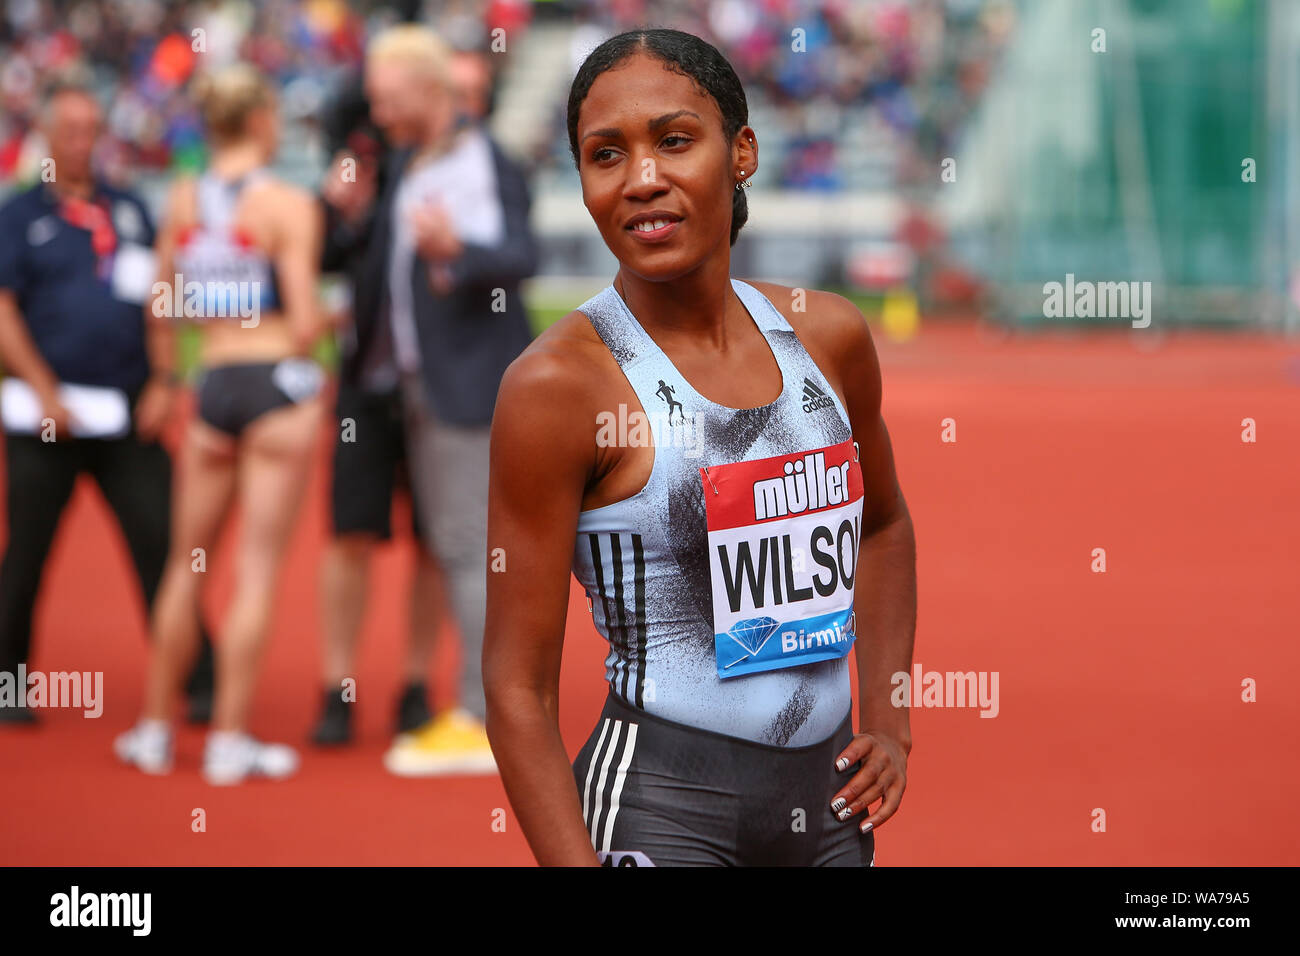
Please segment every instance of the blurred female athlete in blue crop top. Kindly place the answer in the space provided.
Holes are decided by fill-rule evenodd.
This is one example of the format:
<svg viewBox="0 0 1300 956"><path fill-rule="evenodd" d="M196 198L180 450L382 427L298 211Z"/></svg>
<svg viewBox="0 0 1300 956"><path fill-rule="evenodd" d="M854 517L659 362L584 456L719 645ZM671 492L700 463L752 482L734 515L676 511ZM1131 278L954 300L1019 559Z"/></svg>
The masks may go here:
<svg viewBox="0 0 1300 956"><path fill-rule="evenodd" d="M237 502L242 520L234 554L235 586L218 642L214 715L203 758L203 775L214 784L236 783L250 775L284 778L297 769L297 754L287 746L258 742L247 733L250 704L274 606L275 585L323 417L323 370L308 356L322 329L315 301L320 226L316 204L307 192L276 179L265 168L277 151L279 124L273 91L253 68L239 64L199 78L196 90L210 148L210 162L202 175L173 183L158 244L159 276L152 305L153 321L186 320L200 324L201 346L196 418L188 427L181 456L170 553L153 616L154 644L141 720L115 743L118 757L148 773L167 773L174 758L170 720L181 678L196 647L197 608L223 524Z"/></svg>

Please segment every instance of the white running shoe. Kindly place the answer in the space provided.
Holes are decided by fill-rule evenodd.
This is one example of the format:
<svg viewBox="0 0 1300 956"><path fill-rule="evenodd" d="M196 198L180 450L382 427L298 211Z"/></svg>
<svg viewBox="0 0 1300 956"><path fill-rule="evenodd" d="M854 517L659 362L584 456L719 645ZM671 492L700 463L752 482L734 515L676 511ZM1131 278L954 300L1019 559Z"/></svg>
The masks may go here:
<svg viewBox="0 0 1300 956"><path fill-rule="evenodd" d="M165 721L155 720L141 720L131 729L117 737L114 742L114 752L122 762L136 767L146 774L161 775L171 772L173 759L173 737L171 729Z"/></svg>
<svg viewBox="0 0 1300 956"><path fill-rule="evenodd" d="M208 734L204 753L203 776L211 785L231 785L239 783L250 776L259 776L271 779L285 779L298 769L299 759L297 752L287 745L261 742L244 733L215 731Z"/></svg>

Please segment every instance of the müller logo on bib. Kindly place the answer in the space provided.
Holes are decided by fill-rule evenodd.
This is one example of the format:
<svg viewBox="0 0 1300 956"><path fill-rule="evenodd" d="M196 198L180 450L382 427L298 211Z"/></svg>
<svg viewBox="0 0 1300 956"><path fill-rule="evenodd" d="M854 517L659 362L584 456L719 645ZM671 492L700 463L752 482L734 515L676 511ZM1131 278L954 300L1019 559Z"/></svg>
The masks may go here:
<svg viewBox="0 0 1300 956"><path fill-rule="evenodd" d="M717 669L722 679L834 659L846 655L855 638L852 622L854 586L861 526L863 483L854 442L850 439L837 445L776 457L700 469L706 508Z"/></svg>

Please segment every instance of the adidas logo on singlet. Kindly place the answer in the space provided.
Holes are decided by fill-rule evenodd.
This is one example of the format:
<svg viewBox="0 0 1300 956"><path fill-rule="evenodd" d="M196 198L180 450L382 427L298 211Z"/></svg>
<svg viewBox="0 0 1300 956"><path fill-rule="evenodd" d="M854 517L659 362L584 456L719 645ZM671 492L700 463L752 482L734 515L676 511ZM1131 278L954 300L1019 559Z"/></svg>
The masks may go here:
<svg viewBox="0 0 1300 956"><path fill-rule="evenodd" d="M808 378L804 378L803 394L804 400L803 409L807 414L819 409L833 406L833 400L813 382Z"/></svg>

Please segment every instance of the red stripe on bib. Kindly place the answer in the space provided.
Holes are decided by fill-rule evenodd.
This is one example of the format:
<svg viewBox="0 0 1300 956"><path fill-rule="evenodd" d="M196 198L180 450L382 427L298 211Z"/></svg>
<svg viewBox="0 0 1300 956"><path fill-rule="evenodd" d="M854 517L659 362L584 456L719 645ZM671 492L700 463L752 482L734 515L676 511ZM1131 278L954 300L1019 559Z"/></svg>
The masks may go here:
<svg viewBox="0 0 1300 956"><path fill-rule="evenodd" d="M840 507L863 497L864 489L860 467L855 461L854 442L849 440L820 449L699 469L707 506L707 530L714 531L742 527Z"/></svg>

